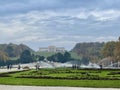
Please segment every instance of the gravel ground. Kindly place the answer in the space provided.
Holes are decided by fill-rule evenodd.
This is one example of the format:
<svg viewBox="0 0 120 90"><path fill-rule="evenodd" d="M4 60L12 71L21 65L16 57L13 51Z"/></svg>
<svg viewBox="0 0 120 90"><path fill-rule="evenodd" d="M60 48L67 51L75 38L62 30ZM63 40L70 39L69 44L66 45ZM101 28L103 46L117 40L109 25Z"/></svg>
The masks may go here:
<svg viewBox="0 0 120 90"><path fill-rule="evenodd" d="M0 69L0 73L4 72L8 72L17 71L23 71L21 70L23 69L19 70L16 68L12 68L11 70L9 69L10 70L6 69Z"/></svg>
<svg viewBox="0 0 120 90"><path fill-rule="evenodd" d="M0 90L120 90L120 89L115 88L117 89L109 88L87 88L73 87L46 87L32 86L18 86L4 85L0 85Z"/></svg>

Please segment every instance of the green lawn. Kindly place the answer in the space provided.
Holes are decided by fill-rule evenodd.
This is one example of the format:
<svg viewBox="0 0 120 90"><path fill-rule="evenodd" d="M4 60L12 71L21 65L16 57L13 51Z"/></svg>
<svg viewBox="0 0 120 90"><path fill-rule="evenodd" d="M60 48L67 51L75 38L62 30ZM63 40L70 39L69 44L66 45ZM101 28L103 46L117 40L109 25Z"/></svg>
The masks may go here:
<svg viewBox="0 0 120 90"><path fill-rule="evenodd" d="M49 79L47 78L52 79L66 79L81 80L120 80L120 71L118 70L79 70L67 68L68 69L63 68L60 68L56 69L41 69L37 71L36 70L32 70L24 72L13 74L10 75L18 77L23 77L28 78L26 77L38 78L47 79L45 78Z"/></svg>
<svg viewBox="0 0 120 90"><path fill-rule="evenodd" d="M68 69L63 68L60 68L56 69L41 69L37 71L35 70L24 71L22 72L6 73L0 74L0 84L15 85L24 85L41 86L62 86L79 87L89 87L106 88L120 88L120 70L78 70L67 68ZM99 76L99 78L98 80L94 80L97 78L90 78L92 74L93 77ZM26 77L23 77L24 76ZM84 77L86 78L83 78ZM114 80L111 80L112 79Z"/></svg>
<svg viewBox="0 0 120 90"><path fill-rule="evenodd" d="M39 51L34 54L39 55L46 57L51 56L57 53L53 52L39 52ZM70 52L72 58L77 59L79 59L80 61L81 57L79 56L74 52Z"/></svg>
<svg viewBox="0 0 120 90"><path fill-rule="evenodd" d="M65 80L51 79L37 79L23 78L17 78L7 77L3 77L5 78L0 78L0 84L11 85L24 85L39 86L63 86L78 87L91 87L104 88L102 87L107 88L120 88L120 80Z"/></svg>
<svg viewBox="0 0 120 90"><path fill-rule="evenodd" d="M47 58L49 56L51 56L57 53L54 52L37 52L34 54L43 56Z"/></svg>

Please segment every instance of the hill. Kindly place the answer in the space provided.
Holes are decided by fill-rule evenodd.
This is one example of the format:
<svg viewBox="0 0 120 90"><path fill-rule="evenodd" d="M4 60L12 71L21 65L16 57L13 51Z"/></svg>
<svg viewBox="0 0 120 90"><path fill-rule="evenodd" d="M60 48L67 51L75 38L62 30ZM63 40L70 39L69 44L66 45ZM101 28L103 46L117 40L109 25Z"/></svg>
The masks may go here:
<svg viewBox="0 0 120 90"><path fill-rule="evenodd" d="M101 51L105 43L93 42L89 42L91 43L77 43L73 49L70 51L75 53L82 58L84 57L89 59L90 60L94 62L96 62L96 59L97 61L100 57L101 59Z"/></svg>
<svg viewBox="0 0 120 90"><path fill-rule="evenodd" d="M0 44L0 52L2 52L6 54L6 56L11 57L19 57L21 53L25 50L29 50L33 52L33 50L27 46L23 44L18 45L16 44L11 43L9 44Z"/></svg>

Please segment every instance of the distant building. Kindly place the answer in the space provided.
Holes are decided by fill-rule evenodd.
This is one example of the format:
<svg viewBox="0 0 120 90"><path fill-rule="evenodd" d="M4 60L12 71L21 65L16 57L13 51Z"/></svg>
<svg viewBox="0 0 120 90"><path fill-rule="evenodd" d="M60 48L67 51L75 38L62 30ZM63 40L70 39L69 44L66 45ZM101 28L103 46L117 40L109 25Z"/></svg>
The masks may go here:
<svg viewBox="0 0 120 90"><path fill-rule="evenodd" d="M60 47L52 46L47 46L49 47L45 47L39 48L39 52L65 52L65 51L64 47Z"/></svg>

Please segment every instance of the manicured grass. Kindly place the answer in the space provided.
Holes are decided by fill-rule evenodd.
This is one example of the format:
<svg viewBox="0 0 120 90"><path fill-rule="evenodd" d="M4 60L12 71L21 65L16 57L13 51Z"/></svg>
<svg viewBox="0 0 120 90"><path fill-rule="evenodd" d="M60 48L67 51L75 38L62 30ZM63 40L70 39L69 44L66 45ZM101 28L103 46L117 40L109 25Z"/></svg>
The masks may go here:
<svg viewBox="0 0 120 90"><path fill-rule="evenodd" d="M67 79L82 80L120 80L120 76L119 72L120 74L119 70L79 70L67 68L59 68L57 69L41 69L37 71L35 70L28 71L14 74L11 75L14 76L19 77L23 78L21 77L28 78L26 77L31 78L29 77L34 78L40 78L49 79L47 78L52 79Z"/></svg>
<svg viewBox="0 0 120 90"><path fill-rule="evenodd" d="M6 77L4 78L0 78L0 84L11 85L23 85L38 86L63 86L78 87L90 87L105 88L120 88L120 80L64 80L50 79L36 79L22 78L16 78Z"/></svg>
<svg viewBox="0 0 120 90"><path fill-rule="evenodd" d="M39 86L62 86L79 87L89 87L106 88L120 88L120 79L119 81L120 74L119 70L79 70L67 68L68 69L63 68L60 68L56 69L41 69L37 71L36 70L32 70L20 72L9 73L5 73L3 74L3 75L0 74L1 78L0 76L0 84L11 85L22 85ZM105 77L111 78L109 79L116 77L114 78L118 78L118 80L108 80L110 79L102 80L104 79L98 80L92 80L91 78L86 78L82 79L78 77L81 77L81 74L84 78L84 74L86 76L86 73L92 75L97 75L101 78L107 78ZM45 77L46 78L40 77L34 78L37 76L47 76L51 77L49 79ZM20 76L22 76L32 76L30 77L26 77L24 78ZM70 76L74 77L71 79L67 77L72 77ZM4 76L4 74L6 75L6 76L7 77L1 77ZM89 77L89 75L87 76L88 77ZM61 78L58 77L63 77ZM8 75L8 78L7 76ZM53 78L54 77L56 78Z"/></svg>

